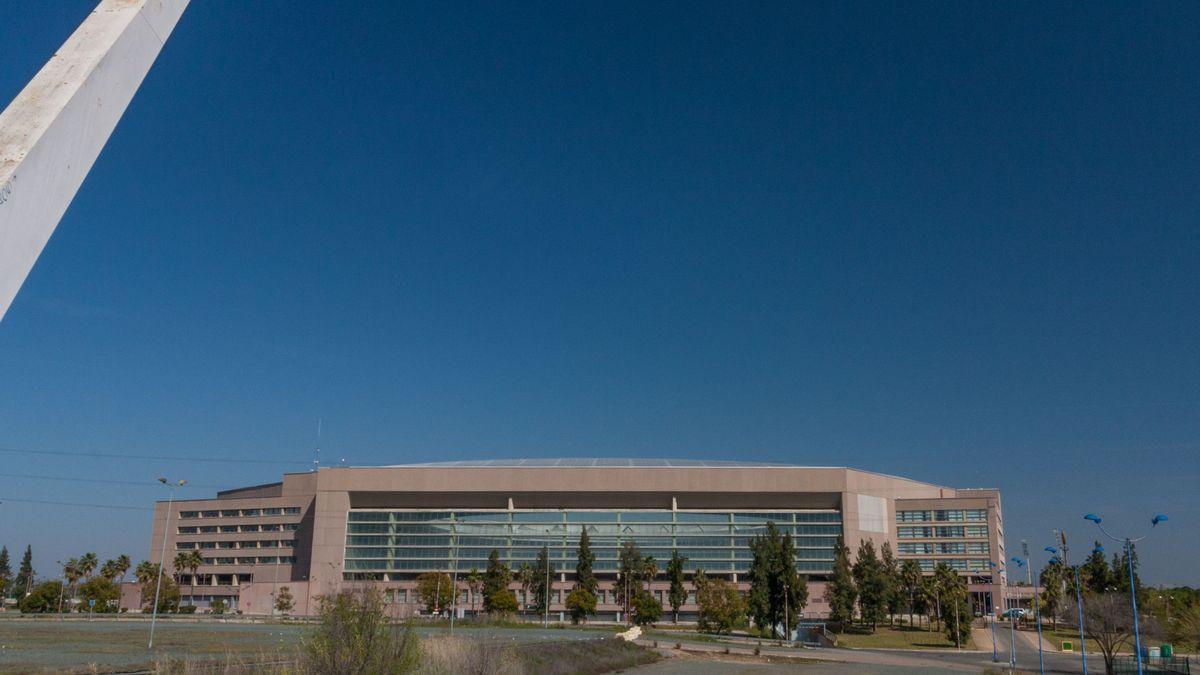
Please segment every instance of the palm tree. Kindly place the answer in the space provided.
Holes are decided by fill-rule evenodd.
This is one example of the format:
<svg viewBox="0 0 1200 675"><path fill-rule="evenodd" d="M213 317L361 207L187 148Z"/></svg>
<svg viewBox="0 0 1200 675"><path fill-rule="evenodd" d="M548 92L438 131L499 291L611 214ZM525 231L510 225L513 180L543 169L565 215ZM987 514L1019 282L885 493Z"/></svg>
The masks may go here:
<svg viewBox="0 0 1200 675"><path fill-rule="evenodd" d="M73 607L75 599L76 583L81 577L80 566L80 561L76 558L70 558L63 566L63 575L72 591L71 600L71 606Z"/></svg>
<svg viewBox="0 0 1200 675"><path fill-rule="evenodd" d="M194 595L196 583L197 569L205 563L203 558L198 550L193 550L188 553L186 567L191 571L191 593L192 597L191 604L194 604Z"/></svg>
<svg viewBox="0 0 1200 675"><path fill-rule="evenodd" d="M125 576L131 566L131 561L128 555L122 554L114 560L114 568L115 576L119 585L124 583Z"/></svg>
<svg viewBox="0 0 1200 675"><path fill-rule="evenodd" d="M78 560L79 572L84 579L89 578L96 569L98 564L98 559L95 553L88 552Z"/></svg>
<svg viewBox="0 0 1200 675"><path fill-rule="evenodd" d="M145 585L154 581L158 574L159 566L147 560L141 562L135 569L135 577L139 583Z"/></svg>
<svg viewBox="0 0 1200 675"><path fill-rule="evenodd" d="M184 584L184 573L185 569L191 569L192 573L192 596L196 594L196 567L199 567L199 563L193 563L193 557L199 557L199 551L180 551L175 555L175 559L171 566L175 568L175 579L180 585ZM191 596L188 600L188 604L196 604L196 599Z"/></svg>
<svg viewBox="0 0 1200 675"><path fill-rule="evenodd" d="M475 610L476 599L483 585L483 578L476 567L472 567L467 578L467 585L471 595L471 603L470 608L474 616Z"/></svg>
<svg viewBox="0 0 1200 675"><path fill-rule="evenodd" d="M130 566L130 561L127 555L123 554L114 559L106 560L100 569L100 576L110 582L116 584L118 596L116 612L119 616L120 610L120 598L121 586L124 582L124 577Z"/></svg>
<svg viewBox="0 0 1200 675"><path fill-rule="evenodd" d="M521 605L521 611L523 615L529 603L529 601L532 591L536 583L536 573L533 567L526 563L521 563L517 575L523 590L525 602Z"/></svg>

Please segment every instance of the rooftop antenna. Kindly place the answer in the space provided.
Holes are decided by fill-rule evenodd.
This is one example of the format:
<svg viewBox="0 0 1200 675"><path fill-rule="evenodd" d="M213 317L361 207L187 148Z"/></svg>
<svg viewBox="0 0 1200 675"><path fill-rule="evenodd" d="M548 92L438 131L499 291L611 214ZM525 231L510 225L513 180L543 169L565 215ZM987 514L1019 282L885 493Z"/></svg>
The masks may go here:
<svg viewBox="0 0 1200 675"><path fill-rule="evenodd" d="M315 457L313 462L314 466L314 472L319 471L320 459L320 440L322 428L322 421L319 417L317 428L317 442L315 450Z"/></svg>

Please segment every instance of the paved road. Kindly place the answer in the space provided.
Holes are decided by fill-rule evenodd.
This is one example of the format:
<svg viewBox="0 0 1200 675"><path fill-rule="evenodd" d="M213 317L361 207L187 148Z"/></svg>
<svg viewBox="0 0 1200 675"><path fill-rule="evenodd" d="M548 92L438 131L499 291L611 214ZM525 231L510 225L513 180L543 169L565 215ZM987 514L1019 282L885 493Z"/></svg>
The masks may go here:
<svg viewBox="0 0 1200 675"><path fill-rule="evenodd" d="M990 631L986 631L975 640L985 651L858 649L818 648L811 649L765 646L761 648L762 655L800 657L800 662L755 663L748 660L753 648L747 645L729 644L729 658L722 654L727 645L681 639L686 654L681 659L669 659L636 671L648 673L732 672L743 673L763 673L801 670L813 673L921 673L1038 672L1039 666L1036 634L1018 633L1016 637L1017 670L1010 670L1011 634L997 629L997 662L993 662ZM1079 655L1046 651L1044 655L1046 672L1061 673L1082 673ZM638 642L651 647L652 639ZM670 655L675 650L662 650ZM741 657L740 661L724 660Z"/></svg>

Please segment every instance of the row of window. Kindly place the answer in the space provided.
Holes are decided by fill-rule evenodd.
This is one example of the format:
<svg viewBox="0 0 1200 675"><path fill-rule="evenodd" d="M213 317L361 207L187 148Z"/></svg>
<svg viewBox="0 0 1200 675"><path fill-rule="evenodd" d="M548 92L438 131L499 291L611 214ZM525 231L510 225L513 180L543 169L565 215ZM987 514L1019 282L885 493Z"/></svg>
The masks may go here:
<svg viewBox="0 0 1200 675"><path fill-rule="evenodd" d="M539 548L547 544L550 548L552 557L566 555L554 551L566 549L573 556L578 539L569 537L489 537L467 536L401 536L349 534L346 541L348 546L393 547L417 546L422 547L436 546L460 549L477 548ZM641 547L651 547L748 548L753 538L746 537L680 536L671 537L652 537L594 538L590 540L593 549L610 549L614 556L624 540L633 540ZM837 537L811 537L803 536L793 538L793 545L799 550L811 548L831 549L836 545Z"/></svg>
<svg viewBox="0 0 1200 675"><path fill-rule="evenodd" d="M897 553L905 555L938 554L990 554L990 544L985 542L901 542L897 546Z"/></svg>
<svg viewBox="0 0 1200 675"><path fill-rule="evenodd" d="M267 508L228 509L218 510L192 511L180 511L178 516L182 519L232 517L257 517L264 516L297 515L301 513L301 507L272 507Z"/></svg>
<svg viewBox="0 0 1200 675"><path fill-rule="evenodd" d="M841 534L840 514L835 511L789 512L576 511L438 511L352 510L347 514L346 571L417 571L482 568L493 549L504 563L514 567L534 561L546 545L555 570L570 572L575 566L580 532L588 531L598 571L616 571L620 547L627 541L635 541L644 555L655 557L661 570L676 548L687 559L686 570L747 571L752 557L749 547L753 537L766 533L768 523L779 523L778 530L794 536L798 568L806 572L826 572L831 568L837 536Z"/></svg>
<svg viewBox="0 0 1200 675"><path fill-rule="evenodd" d="M932 572L938 564L944 564L954 571L973 572L986 572L990 571L990 565L988 560L984 559L917 559L916 561L923 572Z"/></svg>
<svg viewBox="0 0 1200 675"><path fill-rule="evenodd" d="M176 573L176 577L179 583L190 587L218 585L226 586L231 585L238 585L252 582L253 578L252 574L243 573L239 574L221 574L201 573L194 575Z"/></svg>
<svg viewBox="0 0 1200 675"><path fill-rule="evenodd" d="M896 512L896 521L901 523L916 522L960 522L964 521L987 522L987 509L956 509L954 510L900 510Z"/></svg>
<svg viewBox="0 0 1200 675"><path fill-rule="evenodd" d="M376 560L356 560L346 559L343 569L377 573L442 571L447 572L454 570L464 571L472 567L483 569L487 561L470 561L459 559L444 558L442 559L415 560L380 559ZM700 566L707 572L735 572L740 574L748 573L750 560L728 561L703 561L697 562L689 560L686 566L689 570ZM828 574L832 567L832 561L818 561L798 560L796 564L797 571L807 574ZM619 568L619 562L615 560L597 560L592 567L597 572L616 572ZM552 561L553 573L574 573L576 560L558 562ZM507 561L501 560L512 566L531 561ZM665 561L660 561L660 572L662 572ZM346 579L358 579L352 575L348 575Z"/></svg>
<svg viewBox="0 0 1200 675"><path fill-rule="evenodd" d="M617 536L665 536L689 534L740 535L750 537L762 535L767 531L764 525L711 524L705 525L692 524L620 525L554 524L508 524L504 523L482 524L447 523L443 524L416 524L351 522L346 526L349 534L384 534L481 535L503 536L516 535L550 535L565 536L577 539L584 528L590 537ZM840 524L783 525L777 528L780 533L796 536L811 535L839 535L843 532Z"/></svg>
<svg viewBox="0 0 1200 675"><path fill-rule="evenodd" d="M346 547L347 558L366 559L396 558L401 559L434 559L451 558L468 561L486 561L492 549L470 549L466 548L448 549L443 547L426 548ZM672 550L677 550L680 555L702 566L704 560L752 560L752 552L747 548L692 549L642 549L641 554L653 557L661 566L672 556ZM834 560L833 549L802 549L795 552L796 560ZM510 548L506 550L509 559L534 560L541 554L542 548ZM573 549L548 549L551 560L577 560L577 551ZM618 554L616 549L593 549L597 560L618 560Z"/></svg>
<svg viewBox="0 0 1200 675"><path fill-rule="evenodd" d="M295 556L259 556L255 557L227 557L205 558L204 565L236 565L259 564L294 564L296 560Z"/></svg>
<svg viewBox="0 0 1200 675"><path fill-rule="evenodd" d="M180 541L176 543L176 550L234 549L273 548L293 548L296 541L288 539L286 540L262 540L240 541L206 541L202 542L190 541Z"/></svg>
<svg viewBox="0 0 1200 675"><path fill-rule="evenodd" d="M300 523L274 523L270 524L217 525L201 526L180 526L177 530L179 535L194 534L204 534L221 533L225 534L240 533L271 532L298 531Z"/></svg>
<svg viewBox="0 0 1200 675"><path fill-rule="evenodd" d="M897 537L901 539L914 538L986 538L988 534L988 527L984 525L966 526L902 526L897 528Z"/></svg>
<svg viewBox="0 0 1200 675"><path fill-rule="evenodd" d="M841 523L841 514L836 511L757 513L658 511L476 511L469 512L352 510L348 517L348 522L389 522L396 523L433 522L456 523L592 523L601 524L748 523L763 525L770 521L780 525L795 523Z"/></svg>
<svg viewBox="0 0 1200 675"><path fill-rule="evenodd" d="M420 602L417 592L413 590L411 594L408 589L389 589L384 592L384 604L404 604L410 601ZM597 589L597 604L602 605L608 604L613 605L619 604L618 595L615 589ZM458 606L467 607L476 604L481 604L483 600L477 595L473 600L469 590L464 589L459 592ZM535 602L535 595L521 590L513 590L518 606L524 606ZM669 591L661 589L650 591L665 608L669 606ZM553 589L551 599L551 604L562 604L564 591L569 594L569 590ZM687 596L685 604L695 604L697 600L695 591L687 591Z"/></svg>

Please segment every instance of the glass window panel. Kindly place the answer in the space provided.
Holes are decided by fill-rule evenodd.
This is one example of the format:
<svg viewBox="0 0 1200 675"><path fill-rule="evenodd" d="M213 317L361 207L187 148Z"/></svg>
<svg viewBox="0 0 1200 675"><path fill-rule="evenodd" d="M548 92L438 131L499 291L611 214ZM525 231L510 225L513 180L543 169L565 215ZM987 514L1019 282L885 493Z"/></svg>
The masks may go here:
<svg viewBox="0 0 1200 675"><path fill-rule="evenodd" d="M512 519L512 523L557 523L563 521L563 512L513 512Z"/></svg>
<svg viewBox="0 0 1200 675"><path fill-rule="evenodd" d="M708 513L676 512L676 522L683 523L730 523L730 516L726 513Z"/></svg>
<svg viewBox="0 0 1200 675"><path fill-rule="evenodd" d="M582 523L617 523L617 512L567 512L566 515L567 522Z"/></svg>

